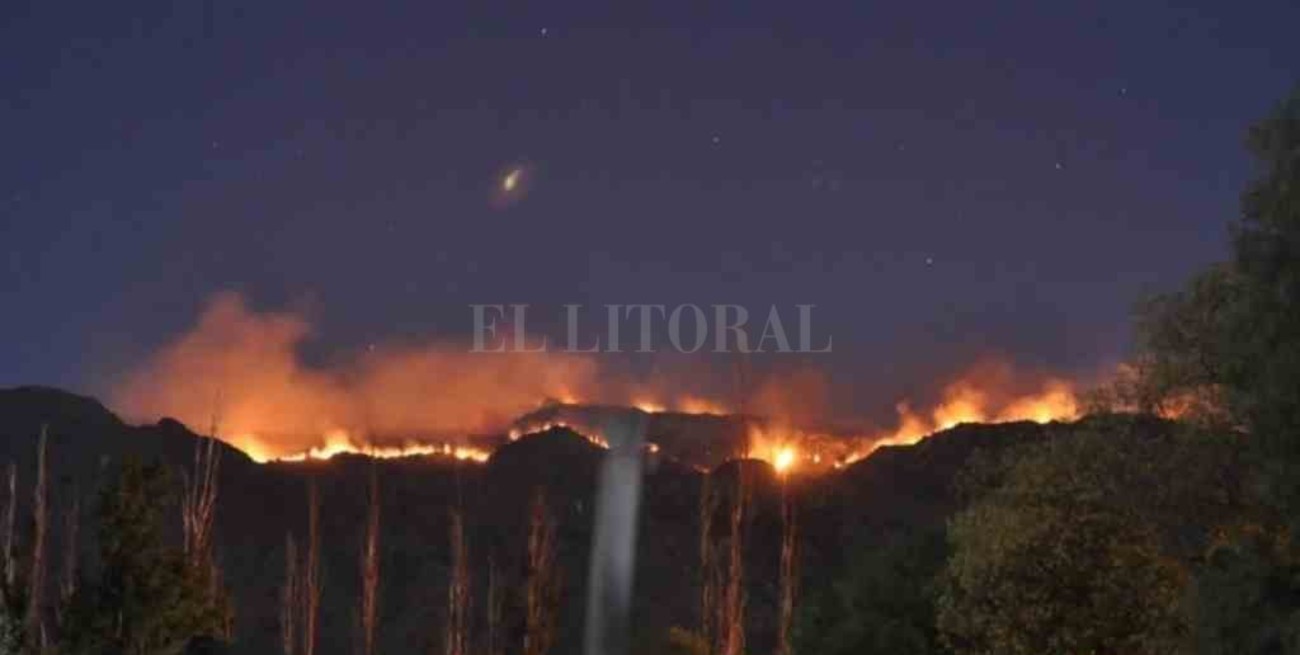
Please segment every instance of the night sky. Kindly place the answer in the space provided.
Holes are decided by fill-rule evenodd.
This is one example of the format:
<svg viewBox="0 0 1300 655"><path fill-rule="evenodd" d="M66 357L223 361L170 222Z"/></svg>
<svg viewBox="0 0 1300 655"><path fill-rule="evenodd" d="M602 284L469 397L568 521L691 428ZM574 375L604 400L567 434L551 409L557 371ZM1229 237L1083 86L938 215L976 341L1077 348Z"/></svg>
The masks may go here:
<svg viewBox="0 0 1300 655"><path fill-rule="evenodd" d="M1131 341L1130 306L1144 293L1175 287L1191 270L1226 255L1227 227L1251 168L1242 144L1245 126L1266 114L1300 76L1300 8L1289 0L1169 7L1147 2L1057 3L793 2L594 4L394 2L100 3L6 2L0 12L0 386L37 383L95 392L191 324L214 293L236 290L256 309L305 311L316 329L306 357L326 359L381 341L467 335L471 303L664 303L817 304L819 328L835 337L836 353L814 361L872 405L991 353L1028 367L1082 376L1121 359ZM527 189L505 205L492 199L503 173L522 165Z"/></svg>

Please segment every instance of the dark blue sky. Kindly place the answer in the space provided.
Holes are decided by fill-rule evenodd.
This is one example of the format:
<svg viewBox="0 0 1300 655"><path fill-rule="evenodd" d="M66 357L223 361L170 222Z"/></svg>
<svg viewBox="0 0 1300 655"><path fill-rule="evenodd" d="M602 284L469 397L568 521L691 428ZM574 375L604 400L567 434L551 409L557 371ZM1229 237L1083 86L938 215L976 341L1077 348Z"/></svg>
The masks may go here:
<svg viewBox="0 0 1300 655"><path fill-rule="evenodd" d="M992 351L1030 367L1081 373L1121 357L1129 339L1129 309L1140 293L1170 288L1193 269L1226 253L1226 229L1251 166L1241 146L1245 126L1265 114L1300 76L1300 10L1289 0L1168 6L1147 2L1057 3L793 2L594 4L394 2L106 3L6 2L0 12L0 385L43 382L92 392L188 326L212 293L236 289L261 309L307 308L316 327L315 357L354 350L376 340L465 334L471 302L815 304L838 352L820 363L865 393L890 395ZM491 189L503 170L520 162L530 166L529 193L504 211L490 206Z"/></svg>

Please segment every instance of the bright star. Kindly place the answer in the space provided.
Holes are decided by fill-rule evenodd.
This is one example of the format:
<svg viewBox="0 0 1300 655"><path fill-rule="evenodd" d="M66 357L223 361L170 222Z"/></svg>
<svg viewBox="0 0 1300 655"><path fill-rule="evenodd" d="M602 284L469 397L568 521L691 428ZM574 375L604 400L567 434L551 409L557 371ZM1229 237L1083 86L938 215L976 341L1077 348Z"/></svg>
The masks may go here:
<svg viewBox="0 0 1300 655"><path fill-rule="evenodd" d="M515 190L519 183L522 172L521 168L514 168L508 172L502 180L501 185L502 190L506 192L510 192Z"/></svg>
<svg viewBox="0 0 1300 655"><path fill-rule="evenodd" d="M533 183L532 176L533 168L530 164L517 162L500 171L491 189L490 204L494 209L504 209L522 200L529 191Z"/></svg>

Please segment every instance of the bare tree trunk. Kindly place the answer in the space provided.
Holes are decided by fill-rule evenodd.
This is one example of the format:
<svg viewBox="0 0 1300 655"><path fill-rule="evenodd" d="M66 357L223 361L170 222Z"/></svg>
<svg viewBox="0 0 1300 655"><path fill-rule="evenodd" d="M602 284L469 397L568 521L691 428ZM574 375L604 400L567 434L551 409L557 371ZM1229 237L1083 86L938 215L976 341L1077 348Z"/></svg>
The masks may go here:
<svg viewBox="0 0 1300 655"><path fill-rule="evenodd" d="M488 569L488 581L486 607L487 617L485 655L502 655L504 644L501 633L504 612L505 598L501 588L502 584L499 571L494 557L489 556Z"/></svg>
<svg viewBox="0 0 1300 655"><path fill-rule="evenodd" d="M534 495L530 517L530 526L528 542L528 578L526 600L526 629L524 641L524 655L547 655L554 641L559 597L558 575L556 569L555 536L555 525L547 507L543 492L539 491Z"/></svg>
<svg viewBox="0 0 1300 655"><path fill-rule="evenodd" d="M184 491L181 501L183 548L186 565L191 575L202 583L207 602L215 608L220 608L224 612L222 630L227 639L233 635L233 616L224 603L221 574L214 557L213 546L215 512L218 498L221 449L218 444L219 420L214 412L207 436L200 436L195 443L191 470L184 476Z"/></svg>
<svg viewBox="0 0 1300 655"><path fill-rule="evenodd" d="M64 555L62 565L58 611L58 620L62 623L64 611L68 606L77 590L78 543L79 533L79 497L74 487L71 501L65 517L64 542Z"/></svg>
<svg viewBox="0 0 1300 655"><path fill-rule="evenodd" d="M452 567L448 590L448 609L445 640L445 655L469 655L470 578L467 546L462 511L456 507L451 513L449 526Z"/></svg>
<svg viewBox="0 0 1300 655"><path fill-rule="evenodd" d="M780 563L781 602L779 616L778 643L778 655L791 655L792 651L791 634L797 591L798 530L795 503L789 491L786 481L783 476L781 490L782 514L782 545Z"/></svg>
<svg viewBox="0 0 1300 655"><path fill-rule="evenodd" d="M47 466L46 458L47 440L47 426L42 426L38 444L37 465L37 478L33 498L33 535L31 568L29 580L28 603L26 622L29 638L38 652L44 649L46 636L43 618L43 593L45 584L45 542L47 534L48 511Z"/></svg>
<svg viewBox="0 0 1300 655"><path fill-rule="evenodd" d="M742 655L745 647L745 606L746 602L744 572L744 551L743 536L745 525L749 491L747 468L740 466L738 472L737 489L730 517L730 544L727 577L718 629L721 642L720 654L725 655Z"/></svg>
<svg viewBox="0 0 1300 655"><path fill-rule="evenodd" d="M713 520L716 508L716 498L713 492L711 474L706 471L702 479L699 509L700 537L699 545L701 594L700 603L700 634L701 642L708 645L711 653L715 646L715 633L714 626L716 621L717 569L714 554Z"/></svg>
<svg viewBox="0 0 1300 655"><path fill-rule="evenodd" d="M379 483L376 465L372 460L370 471L368 493L368 508L365 534L361 559L362 581L361 616L363 655L375 655L376 626L378 613L378 591L380 579L379 547L380 513Z"/></svg>
<svg viewBox="0 0 1300 655"><path fill-rule="evenodd" d="M215 567L212 558L212 538L219 479L220 455L216 437L217 423L214 419L210 436L201 437L196 441L191 472L186 478L185 493L182 502L182 522L184 542L184 550L190 569L209 577ZM209 584L215 587L217 581L210 577Z"/></svg>
<svg viewBox="0 0 1300 655"><path fill-rule="evenodd" d="M8 467L7 484L7 504L4 518L3 567L4 582L6 591L10 592L14 591L17 569L14 550L17 501L17 469L15 463L11 462Z"/></svg>
<svg viewBox="0 0 1300 655"><path fill-rule="evenodd" d="M284 655L294 655L296 648L298 605L300 594L300 586L298 564L298 554L295 542L291 533L286 533L285 554L285 574L283 586L281 591L280 626L282 650Z"/></svg>
<svg viewBox="0 0 1300 655"><path fill-rule="evenodd" d="M317 485L314 479L308 484L308 539L306 560L302 573L302 608L303 616L301 621L302 635L302 655L315 655L318 615L321 596L320 547L320 503Z"/></svg>

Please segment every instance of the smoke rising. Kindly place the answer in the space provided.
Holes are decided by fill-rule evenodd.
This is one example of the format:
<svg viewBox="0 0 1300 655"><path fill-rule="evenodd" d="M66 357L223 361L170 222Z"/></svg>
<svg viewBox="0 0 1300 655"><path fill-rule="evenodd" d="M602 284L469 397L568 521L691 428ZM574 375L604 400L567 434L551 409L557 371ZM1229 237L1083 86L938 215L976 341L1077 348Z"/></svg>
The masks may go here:
<svg viewBox="0 0 1300 655"><path fill-rule="evenodd" d="M209 302L193 329L168 344L131 373L111 394L111 404L130 418L152 420L166 415L203 430L216 418L221 437L260 459L299 452L320 444L322 434L343 430L351 434L381 435L376 439L455 434L459 436L503 425L517 415L535 408L541 399L588 397L599 378L595 360L564 353L473 354L463 343L437 342L416 346L381 345L361 355L330 366L312 367L303 362L299 350L311 333L311 326L300 314L252 311L238 293L220 293Z"/></svg>
<svg viewBox="0 0 1300 655"><path fill-rule="evenodd" d="M298 312L255 312L238 293L227 292L213 296L191 329L160 348L110 392L110 404L132 420L154 420L168 415L202 432L216 421L219 437L260 460L297 455L314 449L334 452L340 445L390 447L432 442L461 443L468 435L504 432L511 422L548 400L718 414L740 411L770 418L765 430L793 434L821 425L833 414L831 385L825 373L814 367L771 369L762 374L733 376L725 369L736 362L656 361L653 370L636 375L608 356L562 352L473 353L469 343L447 340L413 344L378 344L362 353L324 365L306 363L301 351L313 334L311 323ZM898 402L895 419L877 428L862 427L834 430L864 444L861 453L884 443L906 443L962 421L1049 420L1076 414L1075 387L1068 380L1016 370L1003 359L989 358L933 386L933 397L916 404ZM789 439L766 439L785 449Z"/></svg>

